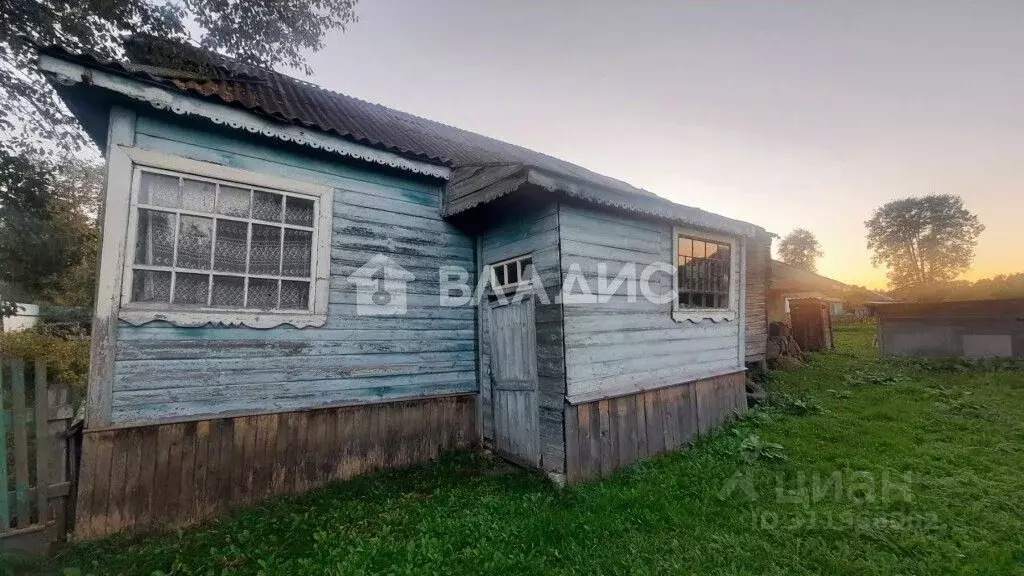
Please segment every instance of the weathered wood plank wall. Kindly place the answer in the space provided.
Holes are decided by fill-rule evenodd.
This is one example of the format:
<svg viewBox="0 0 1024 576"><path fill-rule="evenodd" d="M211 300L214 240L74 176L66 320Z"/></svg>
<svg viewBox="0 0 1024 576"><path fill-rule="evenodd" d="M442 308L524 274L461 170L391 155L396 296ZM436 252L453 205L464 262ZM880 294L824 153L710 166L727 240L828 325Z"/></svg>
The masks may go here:
<svg viewBox="0 0 1024 576"><path fill-rule="evenodd" d="M938 357L977 357L994 356L1024 358L1024 303L1016 310L999 310L993 313L956 314L937 312L932 315L910 316L879 316L878 331L880 351L883 355Z"/></svg>
<svg viewBox="0 0 1024 576"><path fill-rule="evenodd" d="M684 384L596 401L566 406L566 433L567 477L570 482L580 482L608 475L643 458L677 449L724 423L735 414L742 414L746 409L743 371Z"/></svg>
<svg viewBox="0 0 1024 576"><path fill-rule="evenodd" d="M298 409L341 403L355 403L476 392L475 313L472 307L440 307L438 266L445 264L474 269L474 239L439 218L440 186L429 182L402 178L395 174L352 167L331 159L291 151L279 142L272 146L216 132L190 128L176 116L173 121L142 115L136 121L135 145L144 149L335 187L329 312L325 327L297 329L285 326L262 331L237 327L178 328L159 321L136 327L123 324L118 327L113 381L111 422L119 424L204 415ZM354 287L346 282L349 275L376 254L385 254L417 277L407 286L409 313L400 317L369 317L356 315Z"/></svg>
<svg viewBox="0 0 1024 576"><path fill-rule="evenodd" d="M757 362L765 359L767 339L768 315L766 299L769 282L771 235L765 234L757 238L747 240L746 301L745 305L746 311L746 362Z"/></svg>
<svg viewBox="0 0 1024 576"><path fill-rule="evenodd" d="M638 276L646 266L657 262L670 266L674 262L671 224L631 218L572 204L563 204L559 210L562 272L567 291L577 295L581 290L581 284L604 300L598 303L565 301L564 306L566 384L570 401L580 398L589 399L664 386L711 376L741 367L739 321L675 322L672 317L672 304L650 302L634 284L635 302L629 302L630 282L602 287L598 280L599 266L604 266L609 279L614 279L626 265L635 265ZM672 277L666 273L652 276L651 289L655 294L672 293ZM734 274L742 282L741 257L733 258Z"/></svg>
<svg viewBox="0 0 1024 576"><path fill-rule="evenodd" d="M564 473L564 434L563 413L565 393L562 334L562 307L556 298L560 285L559 250L559 205L551 203L529 214L519 215L483 233L481 241L481 260L484 265L531 253L537 276L546 289L546 303L537 292L534 296L536 328L537 368L539 385L537 398L541 449L541 467L548 472ZM485 438L491 441L494 437L492 393L491 387L488 315L482 313L480 336L480 372L483 432Z"/></svg>
<svg viewBox="0 0 1024 576"><path fill-rule="evenodd" d="M234 507L252 504L276 495L309 491L333 481L380 469L405 466L436 458L441 450L464 449L475 444L475 398L469 395L417 400L110 429L89 430L85 432L75 535L76 539L92 539L130 529L135 533L171 529L193 524Z"/></svg>

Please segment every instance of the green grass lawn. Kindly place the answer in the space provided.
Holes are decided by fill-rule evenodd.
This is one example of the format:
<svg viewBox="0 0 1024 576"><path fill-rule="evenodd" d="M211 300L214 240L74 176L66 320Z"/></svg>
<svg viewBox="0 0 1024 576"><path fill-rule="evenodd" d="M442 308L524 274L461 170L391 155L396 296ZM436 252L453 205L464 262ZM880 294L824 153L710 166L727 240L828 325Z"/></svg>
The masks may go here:
<svg viewBox="0 0 1024 576"><path fill-rule="evenodd" d="M558 490L540 478L480 456L450 455L431 465L341 483L309 495L279 499L181 533L132 540L121 538L71 547L51 562L84 574L428 574L639 573L720 574L1024 574L1024 372L997 365L975 368L953 363L879 361L871 345L872 327L846 327L837 332L838 351L815 356L807 369L774 377L774 406L759 410L688 450L643 462L604 482ZM55 564L36 569L60 572Z"/></svg>

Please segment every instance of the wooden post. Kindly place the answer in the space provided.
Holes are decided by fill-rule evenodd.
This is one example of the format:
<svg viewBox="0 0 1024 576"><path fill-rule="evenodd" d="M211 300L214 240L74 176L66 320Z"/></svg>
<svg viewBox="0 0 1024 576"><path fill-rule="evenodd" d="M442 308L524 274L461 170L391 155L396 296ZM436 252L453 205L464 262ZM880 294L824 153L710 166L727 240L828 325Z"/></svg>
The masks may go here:
<svg viewBox="0 0 1024 576"><path fill-rule="evenodd" d="M72 408L69 402L69 392L66 384L54 382L46 386L47 433L49 454L48 463L49 471L47 481L51 485L69 484L72 478L69 462L70 456L70 441L67 436L69 425L73 417ZM48 502L49 510L48 517L54 520L54 532L50 542L63 540L68 529L69 505L76 495L69 489L66 495Z"/></svg>
<svg viewBox="0 0 1024 576"><path fill-rule="evenodd" d="M47 407L45 400L47 396L46 367L44 362L36 360L34 366L35 394L34 398L35 410L36 495L37 507L37 522L41 524L49 520L48 507L49 483L48 468L49 444L48 439L49 433Z"/></svg>
<svg viewBox="0 0 1024 576"><path fill-rule="evenodd" d="M15 493L17 521L17 526L22 529L30 524L29 505L27 490L29 485L28 440L26 417L25 382L24 365L22 360L16 359L11 361L12 373L12 385L15 463Z"/></svg>
<svg viewBox="0 0 1024 576"><path fill-rule="evenodd" d="M4 407L3 382L3 370L4 360L0 357L0 533L10 528L10 523L8 493L9 488L8 481L7 454L7 413Z"/></svg>

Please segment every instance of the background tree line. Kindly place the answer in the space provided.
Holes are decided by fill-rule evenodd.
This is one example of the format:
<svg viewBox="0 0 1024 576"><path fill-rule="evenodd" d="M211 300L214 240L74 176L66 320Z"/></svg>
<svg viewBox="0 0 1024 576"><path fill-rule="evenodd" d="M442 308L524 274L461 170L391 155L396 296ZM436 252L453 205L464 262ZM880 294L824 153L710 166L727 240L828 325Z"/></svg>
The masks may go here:
<svg viewBox="0 0 1024 576"><path fill-rule="evenodd" d="M968 211L959 195L929 195L896 200L879 207L865 223L867 244L874 265L886 267L889 285L888 293L900 300L929 301L1024 297L1024 272L975 281L957 280L959 276L969 269L973 261L978 238L985 228L976 214ZM817 259L824 254L818 241L812 232L798 227L782 238L778 246L779 259L792 266L815 272Z"/></svg>

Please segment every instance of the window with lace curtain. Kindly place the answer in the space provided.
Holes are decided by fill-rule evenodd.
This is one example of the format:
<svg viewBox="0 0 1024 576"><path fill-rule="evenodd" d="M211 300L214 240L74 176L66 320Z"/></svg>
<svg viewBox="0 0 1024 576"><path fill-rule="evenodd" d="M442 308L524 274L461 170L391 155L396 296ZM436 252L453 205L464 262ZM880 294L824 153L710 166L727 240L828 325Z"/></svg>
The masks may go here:
<svg viewBox="0 0 1024 576"><path fill-rule="evenodd" d="M326 303L316 303L318 269L325 278L326 262L318 262L318 243L323 235L329 243L329 218L321 218L322 197L169 170L140 166L135 168L132 185L133 192L123 307L136 310L188 311L215 315L218 311L268 314L311 313L325 310Z"/></svg>

